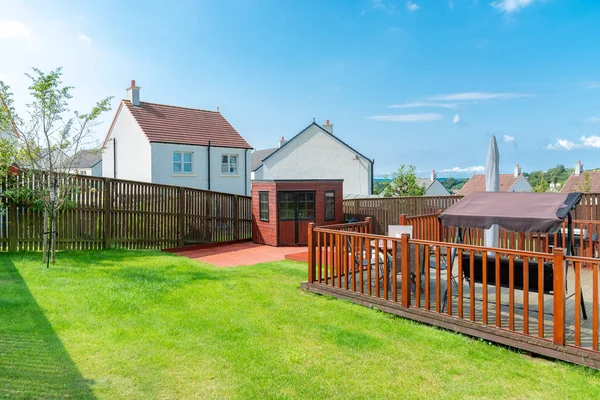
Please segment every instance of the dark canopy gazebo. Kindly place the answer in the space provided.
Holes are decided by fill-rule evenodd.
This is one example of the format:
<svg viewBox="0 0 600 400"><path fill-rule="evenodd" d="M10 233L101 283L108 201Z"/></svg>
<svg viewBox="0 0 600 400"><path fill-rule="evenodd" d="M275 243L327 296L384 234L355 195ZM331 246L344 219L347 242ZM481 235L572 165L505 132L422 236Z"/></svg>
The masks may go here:
<svg viewBox="0 0 600 400"><path fill-rule="evenodd" d="M476 192L467 195L440 215L441 225L465 228L478 228L487 229L496 224L508 231L531 233L556 233L560 228L565 218L569 217L570 210L578 204L583 194L577 192L564 194L560 193L524 193L502 192Z"/></svg>
<svg viewBox="0 0 600 400"><path fill-rule="evenodd" d="M503 192L476 192L467 195L441 214L439 218L443 226L459 228L457 232L456 242L463 242L462 228L488 229L495 224L507 231L530 233L562 233L561 226L566 219L568 224L567 229L567 255L573 255L573 232L570 212L581 200L582 194L578 192L570 193L525 193ZM492 282L494 279L495 264L492 257L486 259L480 256L475 256L476 267L473 276L466 276L467 279L480 280L482 271L485 267ZM529 269L531 278L537 278L538 270L538 264L529 260L528 265L523 265L523 260L514 260L515 276L514 285L518 288L523 288L522 273L523 269ZM551 293L553 286L551 265L544 265L544 293ZM500 284L504 286L509 284L508 260L501 260L502 275ZM530 279L529 284L529 290L538 291L536 279ZM468 252L463 253L464 262L470 262ZM582 310L584 318L587 318L585 307L582 300ZM455 255L453 250L451 266L454 260ZM469 273L468 268L462 272Z"/></svg>

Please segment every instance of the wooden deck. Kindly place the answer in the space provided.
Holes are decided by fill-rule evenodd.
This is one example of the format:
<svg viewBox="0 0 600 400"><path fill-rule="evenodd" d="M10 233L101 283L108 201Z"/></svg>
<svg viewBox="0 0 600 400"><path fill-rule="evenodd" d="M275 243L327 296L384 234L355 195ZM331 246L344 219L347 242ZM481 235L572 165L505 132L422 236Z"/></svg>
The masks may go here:
<svg viewBox="0 0 600 400"><path fill-rule="evenodd" d="M358 232L350 225L342 230L310 227L308 252L308 281L302 286L310 291L343 299L432 325L441 327L542 355L600 369L599 333L600 315L600 259L587 257L566 256L563 249L555 248L550 252L496 248L419 239L410 239L408 235L397 238ZM450 277L445 267L451 254L455 254ZM583 316L581 304L585 305L587 319Z"/></svg>

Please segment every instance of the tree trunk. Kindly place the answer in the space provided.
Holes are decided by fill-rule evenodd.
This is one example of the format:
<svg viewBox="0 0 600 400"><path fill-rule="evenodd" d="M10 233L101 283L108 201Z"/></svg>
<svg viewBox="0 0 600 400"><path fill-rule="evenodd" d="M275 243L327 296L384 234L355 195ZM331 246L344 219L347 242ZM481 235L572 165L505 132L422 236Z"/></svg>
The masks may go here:
<svg viewBox="0 0 600 400"><path fill-rule="evenodd" d="M42 228L43 238L43 256L42 263L46 263L47 261L48 239L48 234L45 233L49 231L48 222L48 211L47 207L44 207L43 224Z"/></svg>
<svg viewBox="0 0 600 400"><path fill-rule="evenodd" d="M51 227L51 262L55 264L56 258L56 242L57 238L56 229L56 214L57 214L55 209L52 210Z"/></svg>

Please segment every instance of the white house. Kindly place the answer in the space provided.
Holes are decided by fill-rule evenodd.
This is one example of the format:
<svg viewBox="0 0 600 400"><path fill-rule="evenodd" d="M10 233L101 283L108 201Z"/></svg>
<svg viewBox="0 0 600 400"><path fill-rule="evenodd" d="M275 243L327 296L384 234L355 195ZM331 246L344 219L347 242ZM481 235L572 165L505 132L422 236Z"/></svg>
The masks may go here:
<svg viewBox="0 0 600 400"><path fill-rule="evenodd" d="M140 89L133 80L131 87L127 89L127 98L120 103L106 137L102 157L102 175L108 177L196 188L235 194L250 195L250 152L252 148L246 141L219 112L144 102L140 101Z"/></svg>
<svg viewBox="0 0 600 400"><path fill-rule="evenodd" d="M425 188L425 196L449 196L450 194L446 188L445 188L437 178L437 175L434 169L432 171L429 178L418 178L419 185Z"/></svg>
<svg viewBox="0 0 600 400"><path fill-rule="evenodd" d="M518 163L514 169L514 174L500 174L500 192L532 192L533 190L528 180L521 172L521 168ZM461 195L465 195L472 192L482 192L486 191L485 175L481 174L474 174L471 178L461 189L458 194Z"/></svg>
<svg viewBox="0 0 600 400"><path fill-rule="evenodd" d="M277 148L255 151L252 155L252 180L299 179L344 179L343 185L344 197L356 195L365 196L372 194L373 182L373 160L366 157L351 147L333 134L333 125L328 121L322 127L314 122L288 141L281 139Z"/></svg>

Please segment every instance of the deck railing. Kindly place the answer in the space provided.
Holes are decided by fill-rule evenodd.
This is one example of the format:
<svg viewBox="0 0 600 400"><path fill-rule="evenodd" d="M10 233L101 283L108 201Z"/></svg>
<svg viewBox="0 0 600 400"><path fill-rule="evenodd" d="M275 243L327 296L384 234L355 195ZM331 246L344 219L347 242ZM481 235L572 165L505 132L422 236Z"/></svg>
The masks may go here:
<svg viewBox="0 0 600 400"><path fill-rule="evenodd" d="M499 342L506 343L506 332L518 334L509 344L547 355L550 344L554 345L552 356L573 361L560 355L581 352L585 365L600 366L598 334L598 272L600 260L586 257L566 256L563 248L555 247L550 253L504 248L489 248L481 246L420 239L419 228L439 232L429 217L412 219L418 228L413 239L406 235L398 238L326 227L309 226L309 248L308 287L318 292L348 293L348 299L364 304L372 303L380 308L393 307L401 314L421 321L462 331L491 340L496 335ZM592 313L584 320L584 310L588 310ZM521 339L523 335L535 341Z"/></svg>

